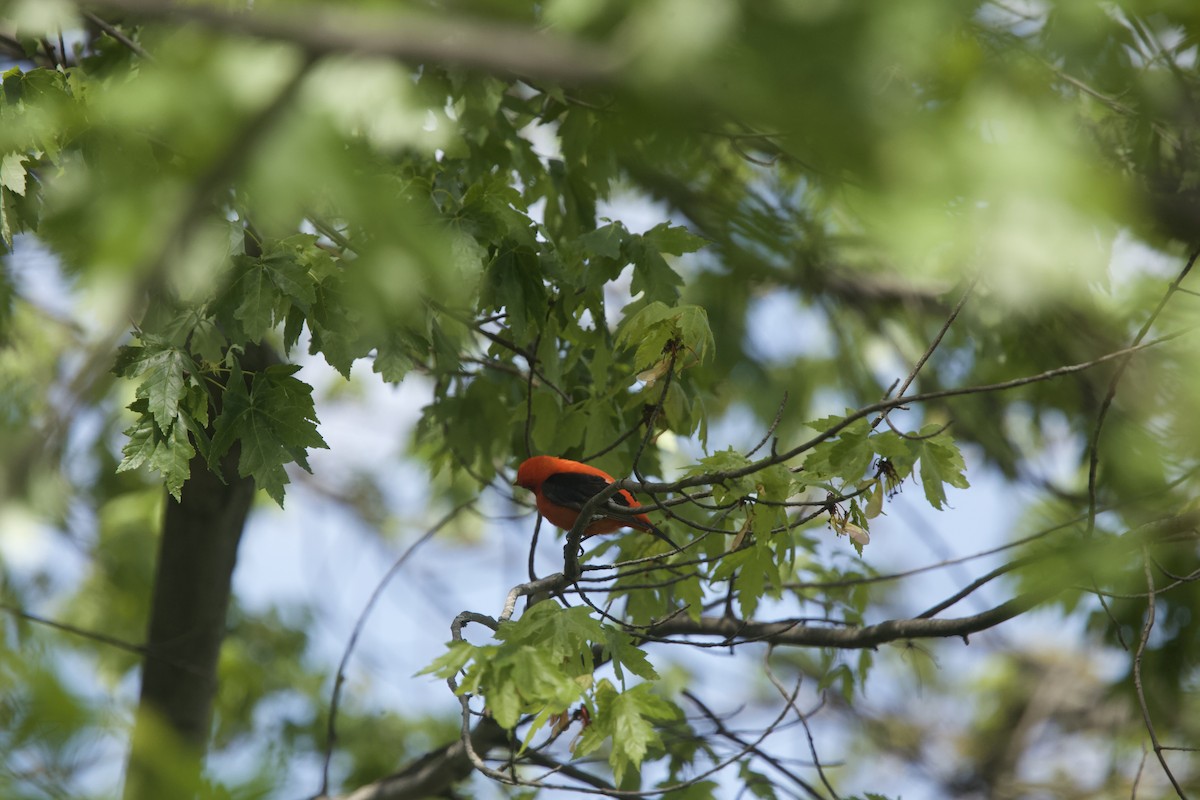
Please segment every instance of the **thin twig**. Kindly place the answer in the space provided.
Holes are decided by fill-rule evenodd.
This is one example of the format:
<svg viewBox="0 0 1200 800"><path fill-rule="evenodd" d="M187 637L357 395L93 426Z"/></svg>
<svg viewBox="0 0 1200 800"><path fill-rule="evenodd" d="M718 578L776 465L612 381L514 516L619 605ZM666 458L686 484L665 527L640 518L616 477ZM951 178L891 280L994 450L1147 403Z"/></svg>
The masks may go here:
<svg viewBox="0 0 1200 800"><path fill-rule="evenodd" d="M1142 755L1135 775L1131 785L1131 800L1136 800L1138 788L1148 755L1148 751L1143 744Z"/></svg>
<svg viewBox="0 0 1200 800"><path fill-rule="evenodd" d="M27 621L147 658L154 658L179 668L201 675L208 674L191 664L162 656L146 645L138 644L38 615L6 603L0 603L0 610Z"/></svg>
<svg viewBox="0 0 1200 800"><path fill-rule="evenodd" d="M1153 723L1145 695L1142 677L1142 660L1155 622L1156 612L1156 596L1154 580L1150 565L1150 560L1145 545L1142 546L1143 569L1147 587L1147 611L1133 662L1133 679L1141 713L1155 754L1163 770L1180 798L1185 799L1187 795L1174 775L1167 762Z"/></svg>
<svg viewBox="0 0 1200 800"><path fill-rule="evenodd" d="M915 380L922 369L942 341L972 293L979 279L978 274L971 279L963 293L934 338L921 356L895 394L895 399L900 399ZM883 411L872 423L870 428L875 429L888 415L892 408L888 408Z"/></svg>
<svg viewBox="0 0 1200 800"><path fill-rule="evenodd" d="M640 482L624 480L616 482L618 488L654 494L676 492L684 488L712 484L753 474L773 465L788 461L837 435L848 426L874 413L908 403L920 403L955 397L998 392L1046 381L1094 368L1102 364L1154 347L1195 331L1196 325L1152 340L1105 354L1089 361L1066 365L1032 375L997 383L934 391L903 398L892 398L862 407L820 433L788 451L765 458L740 468L691 476L671 483Z"/></svg>
<svg viewBox="0 0 1200 800"><path fill-rule="evenodd" d="M762 439L751 449L745 455L746 459L750 458L767 443L778 427L780 423L789 397L788 392L785 391L775 416Z"/></svg>
<svg viewBox="0 0 1200 800"><path fill-rule="evenodd" d="M524 431L525 454L527 458L535 455L533 445L532 435L533 415L533 388L536 369L536 353L543 333L539 332L529 352L525 356L529 368L526 386L526 409Z"/></svg>
<svg viewBox="0 0 1200 800"><path fill-rule="evenodd" d="M975 580L951 596L919 614L915 618L931 618L960 601L991 581L1010 572L1032 563L1042 560L1043 556L1026 556L1004 564Z"/></svg>
<svg viewBox="0 0 1200 800"><path fill-rule="evenodd" d="M714 726L716 733L743 747L747 744L745 740L726 725L723 720L693 693L685 690L681 695L691 702ZM804 790L810 797L820 799L822 797L816 788L792 771L778 759L763 751L756 749L753 753Z"/></svg>
<svg viewBox="0 0 1200 800"><path fill-rule="evenodd" d="M1100 407L1089 443L1088 496L1088 520L1087 529L1089 533L1094 532L1097 500L1097 484L1099 460L1099 440L1107 414L1115 397L1117 387L1131 360L1132 346L1127 355L1121 355ZM1182 270L1170 285L1133 340L1132 347L1138 347L1168 302L1191 270L1200 254L1200 248L1192 253Z"/></svg>
<svg viewBox="0 0 1200 800"><path fill-rule="evenodd" d="M640 470L640 459L649 443L654 437L655 427L658 417L661 413L673 380L677 358L677 352L673 347L669 356L666 372L663 378L663 385L657 401L652 410L645 419L646 431L634 455L632 470L639 480L643 479Z"/></svg>
<svg viewBox="0 0 1200 800"><path fill-rule="evenodd" d="M426 543L462 512L475 503L474 498L452 509L405 550L384 574L361 611L340 660L334 681L326 733L326 747L319 795L325 795L328 791L330 766L337 739L336 722L345 672L358 639L372 610L389 582L419 547Z"/></svg>
<svg viewBox="0 0 1200 800"><path fill-rule="evenodd" d="M816 747L813 735L806 716L795 704L795 691L790 699L784 686L774 673L770 666L770 658L773 648L769 646L764 657L764 670L769 680L781 696L795 712L805 731L814 765L823 784L835 800L842 800L826 775L818 753ZM799 686L800 678L797 678L797 690Z"/></svg>
<svg viewBox="0 0 1200 800"><path fill-rule="evenodd" d="M117 27L89 11L82 11L82 15L104 32L139 57L148 62L154 62L155 58L136 42Z"/></svg>
<svg viewBox="0 0 1200 800"><path fill-rule="evenodd" d="M609 444L595 452L579 458L579 461L586 463L594 460L610 452L639 430L643 424L640 420Z"/></svg>

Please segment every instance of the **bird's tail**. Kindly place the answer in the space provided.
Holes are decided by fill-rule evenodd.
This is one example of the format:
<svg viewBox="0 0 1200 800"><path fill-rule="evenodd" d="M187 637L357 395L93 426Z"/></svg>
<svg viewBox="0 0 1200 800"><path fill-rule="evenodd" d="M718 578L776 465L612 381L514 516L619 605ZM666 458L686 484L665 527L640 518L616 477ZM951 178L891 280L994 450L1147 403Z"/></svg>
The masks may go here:
<svg viewBox="0 0 1200 800"><path fill-rule="evenodd" d="M675 550L681 549L664 533L660 529L653 525L645 515L639 515L631 524L639 529L647 532L671 546Z"/></svg>

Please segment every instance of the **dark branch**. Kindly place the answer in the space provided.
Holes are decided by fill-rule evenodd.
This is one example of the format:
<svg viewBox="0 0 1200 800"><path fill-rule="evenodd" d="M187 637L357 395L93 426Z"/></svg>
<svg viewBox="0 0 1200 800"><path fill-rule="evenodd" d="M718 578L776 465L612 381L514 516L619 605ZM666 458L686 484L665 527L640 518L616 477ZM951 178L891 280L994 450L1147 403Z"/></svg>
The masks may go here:
<svg viewBox="0 0 1200 800"><path fill-rule="evenodd" d="M889 642L928 638L963 637L991 628L1026 612L1049 599L1056 591L1027 592L989 610L973 616L948 619L906 619L892 620L857 628L840 628L812 626L800 621L749 622L727 617L701 617L698 621L684 615L674 617L652 628L655 634L717 637L731 644L759 641L777 645L821 647L848 649L873 648Z"/></svg>

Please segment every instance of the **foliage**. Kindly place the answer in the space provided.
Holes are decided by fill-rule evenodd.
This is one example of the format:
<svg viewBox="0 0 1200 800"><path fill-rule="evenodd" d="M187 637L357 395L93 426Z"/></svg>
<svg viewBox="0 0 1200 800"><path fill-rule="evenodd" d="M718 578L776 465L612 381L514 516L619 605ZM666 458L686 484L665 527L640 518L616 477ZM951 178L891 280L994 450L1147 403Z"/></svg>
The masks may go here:
<svg viewBox="0 0 1200 800"><path fill-rule="evenodd" d="M331 406L380 383L428 389L404 456L431 476L423 519L510 484L515 464L535 452L578 458L623 477L682 549L633 533L565 554L561 569L516 586L497 619L473 609L428 625L455 633L445 652L420 655L479 744L476 782L716 796L736 782L757 797L889 792L863 759L823 768L805 701L862 734L846 747L927 766L928 709L872 710L860 700L870 681L919 679L940 695L965 681L916 663L922 639L973 636L1041 606L1087 623L1086 647L1116 653L1120 676L1097 676L1071 662L1088 694L1066 735L1107 736L1112 754L1100 789L1077 774L1056 774L1047 792L1194 790L1200 767L1175 747L1195 736L1196 412L1200 391L1192 350L1200 156L1196 52L1200 15L1189 3L983 2L474 2L181 4L116 1L0 4L0 45L8 56L0 100L0 438L5 524L71 533L88 563L74 589L54 574L0 562L9 621L0 658L6 751L17 754L0 776L3 796L97 793L78 754L83 739L121 742L131 701L70 684L71 657L119 686L135 672L151 589L151 528L209 472L227 485L248 478L280 508L308 482L382 532L413 527L397 508L390 463L350 487L315 470ZM386 776L390 737L398 760L458 742L460 724L402 707L381 718L334 702L344 679L313 646L314 616L237 606L222 653L209 776L212 794L281 790L300 757L334 764L348 791ZM908 536L907 552L936 534L897 530L897 508L949 512L988 483L1026 509L990 573L966 578L924 611L904 598L912 573L879 574L869 555L884 537ZM1003 754L995 742L1018 721L1038 717L1052 657L1011 648L967 721L961 769L929 778L947 795L1014 792L1028 758L1061 745L1019 730ZM732 695L759 703L735 726L689 665L702 644L758 654L764 660ZM267 728L282 733L253 774L221 773L220 762ZM797 724L816 764L801 771L762 744ZM79 639L69 645L39 630L31 658L17 658L44 606ZM988 586L1007 598L970 613L953 609ZM49 281L32 279L33 247L47 248ZM466 597L472 577L447 569L440 577ZM954 536L963 553L976 553L975 522ZM1129 769L1145 740L1158 768ZM313 378L322 364L340 377L332 391ZM55 724L36 726L30 703L46 706ZM445 766L434 795L464 776ZM641 203L655 218L642 226L628 210Z"/></svg>

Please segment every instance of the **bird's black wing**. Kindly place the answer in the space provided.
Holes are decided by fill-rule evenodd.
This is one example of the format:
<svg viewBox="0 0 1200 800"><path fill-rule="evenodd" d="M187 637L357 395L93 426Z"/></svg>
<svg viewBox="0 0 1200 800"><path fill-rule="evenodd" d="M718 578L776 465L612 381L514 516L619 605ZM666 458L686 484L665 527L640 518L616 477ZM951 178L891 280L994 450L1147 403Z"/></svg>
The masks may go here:
<svg viewBox="0 0 1200 800"><path fill-rule="evenodd" d="M548 500L557 505L580 511L585 503L608 486L608 481L598 476L578 473L560 472L547 477L541 485L541 494ZM611 506L619 506L627 509L632 507L625 495L619 492L608 498L610 505L607 509L594 514L593 520L605 517L629 521L639 528L648 525L647 531L668 544L674 549L679 550L678 546L658 528L642 520L636 519L636 513L623 514Z"/></svg>
<svg viewBox="0 0 1200 800"><path fill-rule="evenodd" d="M608 481L599 476L578 473L558 472L547 477L542 484L541 492L544 497L557 505L577 510L581 509L585 503L608 486ZM608 499L616 505L630 507L629 501L619 492Z"/></svg>

